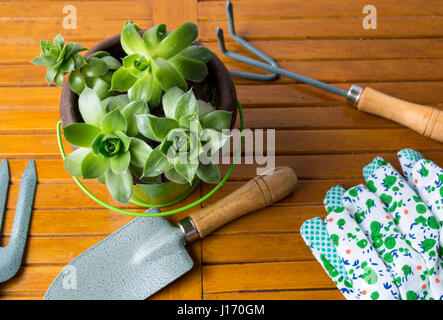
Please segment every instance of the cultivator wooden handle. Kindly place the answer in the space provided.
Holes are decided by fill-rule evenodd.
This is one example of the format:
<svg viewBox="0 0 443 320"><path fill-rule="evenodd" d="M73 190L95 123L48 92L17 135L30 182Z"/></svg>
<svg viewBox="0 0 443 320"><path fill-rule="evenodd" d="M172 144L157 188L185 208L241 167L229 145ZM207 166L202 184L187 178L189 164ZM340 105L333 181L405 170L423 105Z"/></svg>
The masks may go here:
<svg viewBox="0 0 443 320"><path fill-rule="evenodd" d="M354 85L349 91L351 96L349 99L355 102L355 106L359 110L392 120L436 141L443 142L443 111L437 108L413 103L398 99L375 90L371 88L362 88Z"/></svg>
<svg viewBox="0 0 443 320"><path fill-rule="evenodd" d="M224 198L204 208L192 213L186 218L178 223L182 224L183 230L187 229L186 225L192 225L196 232L190 232L188 233L195 236L186 237L187 232L185 230L185 236L189 242L198 238L202 238L214 230L224 225L233 220L253 211L260 209L280 200L289 194L294 190L297 180L295 172L290 167L277 167L271 175L258 176Z"/></svg>

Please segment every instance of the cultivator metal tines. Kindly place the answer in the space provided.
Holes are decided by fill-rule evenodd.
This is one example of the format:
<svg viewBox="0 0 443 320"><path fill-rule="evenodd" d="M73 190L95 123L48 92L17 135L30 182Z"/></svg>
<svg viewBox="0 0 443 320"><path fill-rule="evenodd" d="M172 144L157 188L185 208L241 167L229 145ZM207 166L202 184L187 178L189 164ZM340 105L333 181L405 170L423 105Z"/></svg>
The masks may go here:
<svg viewBox="0 0 443 320"><path fill-rule="evenodd" d="M37 177L34 159L30 160L22 176L13 224L8 245L4 247L0 247L0 282L6 281L13 277L18 271L20 267L27 237L29 225L34 199ZM2 224L7 198L9 183L9 171L8 162L5 158L0 165L0 229Z"/></svg>
<svg viewBox="0 0 443 320"><path fill-rule="evenodd" d="M336 87L317 80L306 77L283 69L279 68L277 63L271 58L242 38L235 33L235 30L233 14L233 4L228 0L227 2L226 9L230 34L233 39L248 50L266 62L263 62L229 51L226 48L224 40L224 34L222 28L217 28L216 33L220 48L223 54L237 61L251 65L257 68L271 72L271 74L267 75L246 72L230 71L231 76L255 80L268 81L276 79L280 75L320 88L345 97L350 98L350 94L351 90L347 91L341 88Z"/></svg>

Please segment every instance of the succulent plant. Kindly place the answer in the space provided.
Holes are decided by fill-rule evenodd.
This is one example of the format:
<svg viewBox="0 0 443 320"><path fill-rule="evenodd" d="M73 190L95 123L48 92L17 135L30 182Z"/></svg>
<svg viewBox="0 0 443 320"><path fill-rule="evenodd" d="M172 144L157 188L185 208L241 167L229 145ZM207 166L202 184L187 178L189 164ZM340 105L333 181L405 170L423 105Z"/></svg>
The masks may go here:
<svg viewBox="0 0 443 320"><path fill-rule="evenodd" d="M133 180L130 168L144 168L145 163L152 149L145 141L129 135L133 132L134 124L136 127L135 118L131 116L137 112L148 112L146 101L135 101L122 108L115 108L108 113L94 90L85 87L79 98L79 108L85 123L76 123L66 126L63 131L66 140L72 144L79 147L65 158L64 163L65 168L71 175L88 179L97 179L106 184L113 198L122 203L128 203L132 196L133 190ZM127 121L125 114L130 116Z"/></svg>
<svg viewBox="0 0 443 320"><path fill-rule="evenodd" d="M63 79L65 74L73 70L81 68L86 62L83 56L77 53L86 49L77 44L73 43L66 44L62 36L59 33L52 42L48 40L42 40L40 43L40 56L33 59L32 63L36 65L48 67L46 74L46 80L49 85L53 81L57 86L61 87L63 83Z"/></svg>
<svg viewBox="0 0 443 320"><path fill-rule="evenodd" d="M75 43L66 44L63 38L59 33L53 42L45 40L41 41L41 49L40 56L33 59L31 63L42 66L47 66L46 80L49 84L54 81L57 86L61 87L63 83L64 75L70 71L69 82L70 88L79 96L85 87L92 88L102 100L112 94L111 87L111 82L114 71L121 67L121 63L107 52L103 51L96 52L86 58L77 53L86 49Z"/></svg>
<svg viewBox="0 0 443 320"><path fill-rule="evenodd" d="M202 81L206 76L208 72L206 64L213 56L213 52L202 46L191 46L196 39L198 34L197 26L190 22L186 22L172 32L167 33L165 24L160 24L153 27L144 32L143 37L140 36L138 27L127 20L121 34L121 45L127 56L122 59L123 66L114 73L112 79L112 90L123 92L128 91L129 101L141 100L148 101L151 107L157 106L160 102L162 93L173 87L177 87L185 91L187 87L186 79L196 82Z"/></svg>
<svg viewBox="0 0 443 320"><path fill-rule="evenodd" d="M70 88L76 93L80 95L85 87L88 87L94 90L98 95L100 99L104 99L112 94L111 87L111 82L114 71L121 67L121 63L115 58L105 51L99 51L90 55L85 59L85 63L80 67L71 72L69 79Z"/></svg>
<svg viewBox="0 0 443 320"><path fill-rule="evenodd" d="M218 166L211 161L211 156L221 148L227 142L230 137L222 132L230 127L232 113L221 110L217 110L209 104L196 98L191 90L185 93L181 88L173 87L164 94L162 101L165 117L160 117L149 114L141 114L136 116L139 132L148 139L156 141L161 143L148 155L141 178L153 178L163 174L171 181L182 184L187 183L193 183L195 176L206 182L214 183L219 181L220 177Z"/></svg>

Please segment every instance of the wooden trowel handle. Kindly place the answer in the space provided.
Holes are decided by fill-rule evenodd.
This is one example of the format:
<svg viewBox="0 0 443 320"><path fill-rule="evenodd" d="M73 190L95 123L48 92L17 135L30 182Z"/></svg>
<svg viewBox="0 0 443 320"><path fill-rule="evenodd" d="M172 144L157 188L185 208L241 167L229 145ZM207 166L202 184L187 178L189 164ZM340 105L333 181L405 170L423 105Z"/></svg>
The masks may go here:
<svg viewBox="0 0 443 320"><path fill-rule="evenodd" d="M359 110L380 116L399 123L423 135L439 142L443 142L443 111L433 107L416 104L401 100L382 93L370 88L365 88L361 94L356 106Z"/></svg>
<svg viewBox="0 0 443 320"><path fill-rule="evenodd" d="M186 229L185 223L189 223L190 219L197 234L192 237L192 231L189 238L185 236L189 242L197 238L203 238L214 230L248 213L265 207L280 200L289 194L294 190L297 180L295 172L290 167L277 167L271 175L258 176L224 198L200 210L190 214L190 216L179 222L181 229Z"/></svg>

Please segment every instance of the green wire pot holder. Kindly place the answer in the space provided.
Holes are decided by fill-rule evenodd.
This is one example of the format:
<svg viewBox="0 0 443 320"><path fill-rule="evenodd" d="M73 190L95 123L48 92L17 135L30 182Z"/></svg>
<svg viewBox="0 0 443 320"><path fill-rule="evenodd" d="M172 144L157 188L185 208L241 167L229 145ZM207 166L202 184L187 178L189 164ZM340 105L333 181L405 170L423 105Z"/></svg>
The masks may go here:
<svg viewBox="0 0 443 320"><path fill-rule="evenodd" d="M234 160L225 176L223 178L213 189L200 199L194 202L179 208L163 212L154 213L134 212L115 207L105 202L98 198L76 177L72 176L73 179L83 192L93 200L104 207L113 211L131 216L146 217L167 216L185 211L198 205L210 198L227 180L236 166L236 161ZM183 200L193 192L198 185L196 182L186 193L177 199L168 203L160 204L154 204L146 203L142 201L131 198L130 202L136 205L147 208L150 207L155 207L160 208L173 205ZM61 138L61 121L59 121L56 128L58 144L63 161L66 156ZM241 133L244 129L244 121L242 109L240 102L237 102L240 119L240 125ZM243 144L243 137L242 135L239 151L235 156L236 157L241 155L241 151Z"/></svg>

